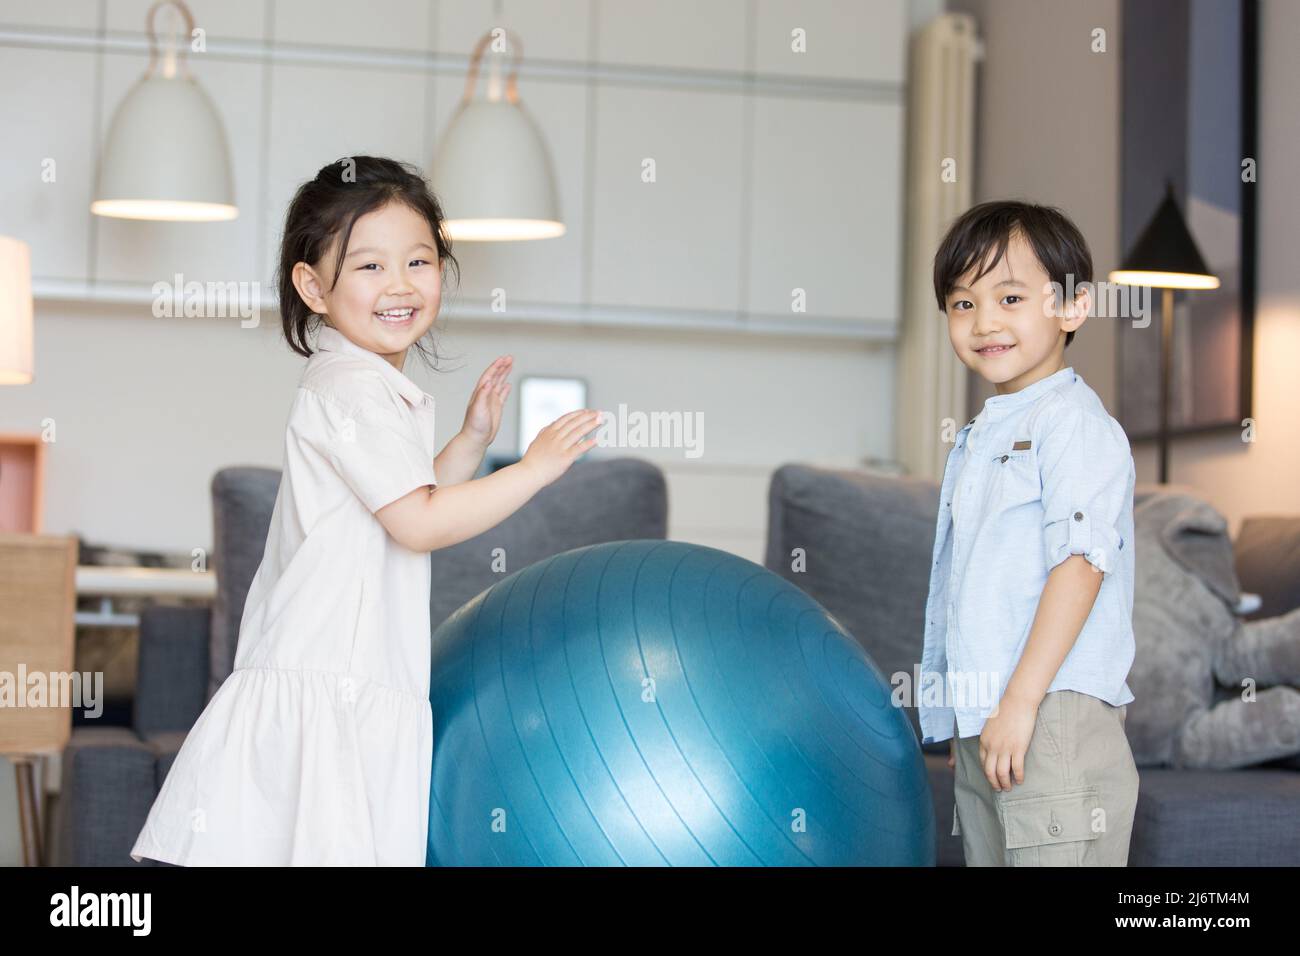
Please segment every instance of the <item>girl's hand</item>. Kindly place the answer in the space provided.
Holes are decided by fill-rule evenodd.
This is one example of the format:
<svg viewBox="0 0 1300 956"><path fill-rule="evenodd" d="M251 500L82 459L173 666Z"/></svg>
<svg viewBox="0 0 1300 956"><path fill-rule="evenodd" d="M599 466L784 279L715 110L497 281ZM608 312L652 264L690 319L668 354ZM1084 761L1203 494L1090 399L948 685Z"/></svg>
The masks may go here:
<svg viewBox="0 0 1300 956"><path fill-rule="evenodd" d="M948 767L955 768L956 756L956 736L955 733L950 742L950 752L948 756L947 763Z"/></svg>
<svg viewBox="0 0 1300 956"><path fill-rule="evenodd" d="M597 427L601 414L598 410L580 409L562 416L549 425L540 430L526 451L520 463L536 472L544 485L550 484L562 475L575 460L597 443L596 437L583 440L582 436Z"/></svg>
<svg viewBox="0 0 1300 956"><path fill-rule="evenodd" d="M512 367L513 358L507 355L499 357L483 372L470 399L461 432L481 447L486 448L496 436L500 426L504 405L512 384L506 380Z"/></svg>

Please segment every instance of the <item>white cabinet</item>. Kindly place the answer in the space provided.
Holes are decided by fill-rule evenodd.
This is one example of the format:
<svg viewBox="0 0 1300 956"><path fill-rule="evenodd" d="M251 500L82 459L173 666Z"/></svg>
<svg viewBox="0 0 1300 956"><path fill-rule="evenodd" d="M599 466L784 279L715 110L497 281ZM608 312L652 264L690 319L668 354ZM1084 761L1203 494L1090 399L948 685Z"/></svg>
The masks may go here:
<svg viewBox="0 0 1300 956"><path fill-rule="evenodd" d="M794 289L802 290L804 314L819 318L896 321L898 310L902 236L903 105L891 102L864 102L761 96L755 101L749 233L748 309L756 314L793 316Z"/></svg>
<svg viewBox="0 0 1300 956"><path fill-rule="evenodd" d="M743 97L735 94L602 85L597 91L593 231L591 257L590 300L595 305L629 306L647 309L737 309L742 249L742 168L741 135ZM654 182L643 181L643 172L653 163Z"/></svg>
<svg viewBox="0 0 1300 956"><path fill-rule="evenodd" d="M904 81L907 45L908 13L906 0L757 0L754 68L760 74L843 79L899 85ZM800 31L796 50L795 30Z"/></svg>
<svg viewBox="0 0 1300 956"><path fill-rule="evenodd" d="M89 250L89 213L97 147L93 135L94 100L86 91L94 91L95 59L94 52L65 52L55 56L42 49L9 48L0 53L0 120L6 133L5 147L0 153L0 234L20 239L30 246L33 275L78 280L85 277Z"/></svg>
<svg viewBox="0 0 1300 956"><path fill-rule="evenodd" d="M749 5L747 0L610 0L598 0L596 59L603 64L699 70L739 71L745 68L747 40L746 14Z"/></svg>

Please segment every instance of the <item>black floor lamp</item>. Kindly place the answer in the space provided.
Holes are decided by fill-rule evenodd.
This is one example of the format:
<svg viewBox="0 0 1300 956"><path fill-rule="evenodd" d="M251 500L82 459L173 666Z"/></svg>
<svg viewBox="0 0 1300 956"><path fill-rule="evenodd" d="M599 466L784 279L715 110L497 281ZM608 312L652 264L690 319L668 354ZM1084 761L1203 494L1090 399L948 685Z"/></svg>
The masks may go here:
<svg viewBox="0 0 1300 956"><path fill-rule="evenodd" d="M1109 276L1111 282L1162 289L1161 326L1159 456L1158 482L1165 484L1168 477L1169 431L1174 300L1174 289L1208 290L1218 288L1220 280L1209 271L1177 205L1172 184L1167 181L1165 196L1153 217L1132 247L1119 270L1112 271Z"/></svg>

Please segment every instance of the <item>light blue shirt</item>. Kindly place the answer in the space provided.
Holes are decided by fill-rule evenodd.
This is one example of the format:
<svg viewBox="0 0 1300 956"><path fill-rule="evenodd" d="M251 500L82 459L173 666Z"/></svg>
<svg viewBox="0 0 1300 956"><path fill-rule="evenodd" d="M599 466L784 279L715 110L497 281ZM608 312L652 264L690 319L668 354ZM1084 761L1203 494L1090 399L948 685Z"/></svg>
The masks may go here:
<svg viewBox="0 0 1300 956"><path fill-rule="evenodd" d="M982 412L959 432L945 466L934 545L917 704L925 744L953 737L978 735L1020 660L1049 572L1073 553L1081 555L1103 575L1097 598L1072 648L1046 690L1077 690L1119 706L1135 699L1126 681L1135 653L1132 617L1134 587L1133 502L1135 468L1127 436L1083 379L1068 366L1016 392L988 397Z"/></svg>

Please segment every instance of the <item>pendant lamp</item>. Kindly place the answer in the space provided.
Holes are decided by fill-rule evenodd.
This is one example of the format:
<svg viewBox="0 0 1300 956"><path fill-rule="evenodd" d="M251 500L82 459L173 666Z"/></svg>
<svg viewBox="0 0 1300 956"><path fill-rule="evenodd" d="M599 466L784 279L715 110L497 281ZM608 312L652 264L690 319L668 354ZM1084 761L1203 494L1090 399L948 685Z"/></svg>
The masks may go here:
<svg viewBox="0 0 1300 956"><path fill-rule="evenodd" d="M561 220L552 161L541 132L518 98L517 73L523 46L513 32L503 30L513 54L510 73L502 96L497 57L493 57L491 81L486 98L475 99L474 94L483 51L496 34L490 31L479 40L472 55L464 94L442 137L434 160L431 178L445 215L445 228L453 241L496 241L551 238L563 235L566 227Z"/></svg>
<svg viewBox="0 0 1300 956"><path fill-rule="evenodd" d="M186 25L186 38L193 36L194 20L184 0L157 0L145 16L151 51L149 66L117 108L107 136L92 213L102 216L142 220L187 221L231 220L236 217L228 147L222 123L209 97L188 71L185 43L179 42L173 26L161 56L153 21L159 7L170 5L178 9Z"/></svg>
<svg viewBox="0 0 1300 956"><path fill-rule="evenodd" d="M0 236L0 385L17 385L31 383L33 376L33 311L30 250L26 243L11 237Z"/></svg>

